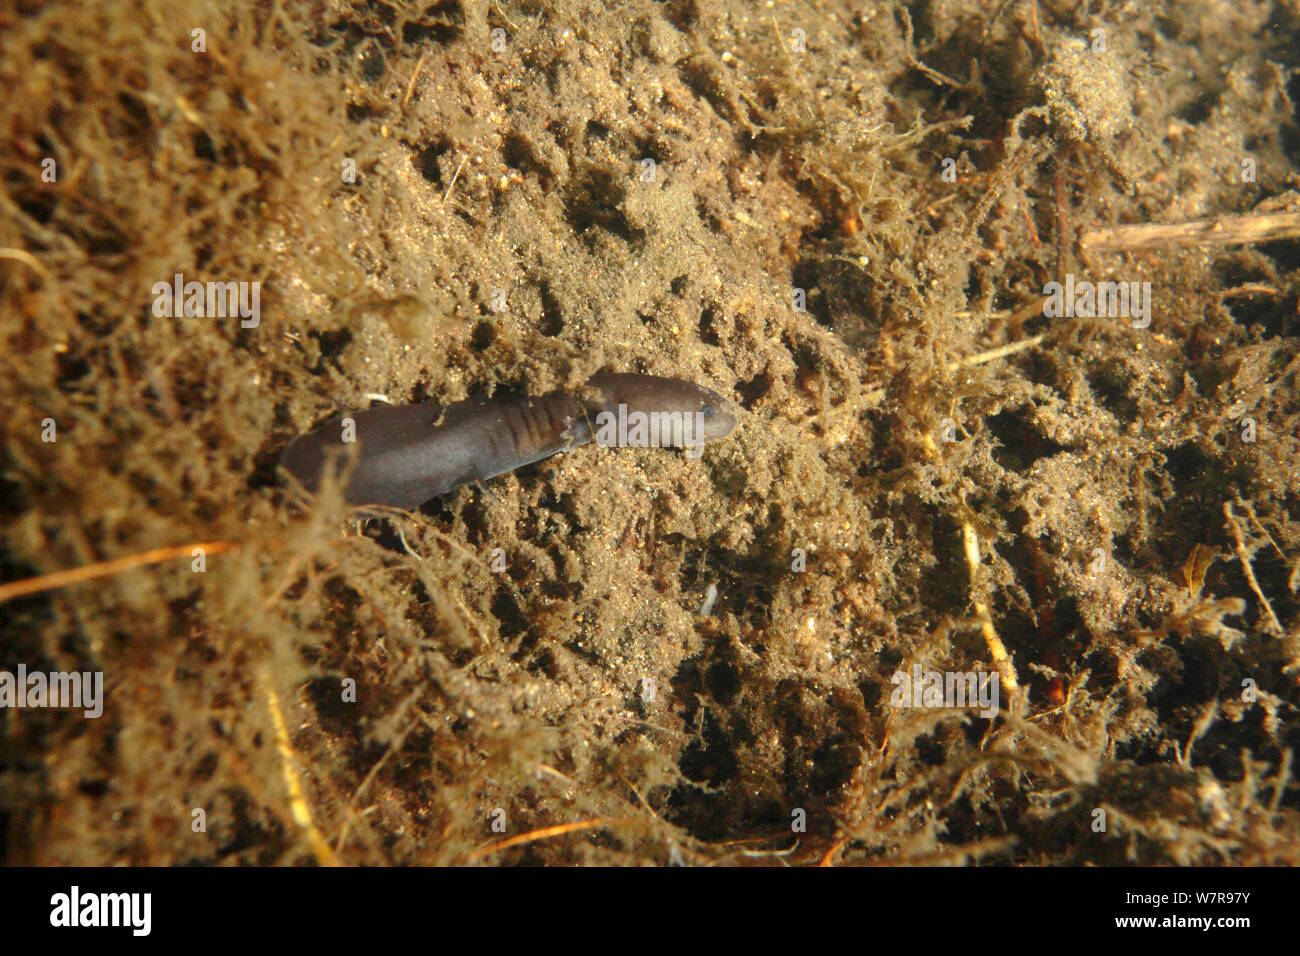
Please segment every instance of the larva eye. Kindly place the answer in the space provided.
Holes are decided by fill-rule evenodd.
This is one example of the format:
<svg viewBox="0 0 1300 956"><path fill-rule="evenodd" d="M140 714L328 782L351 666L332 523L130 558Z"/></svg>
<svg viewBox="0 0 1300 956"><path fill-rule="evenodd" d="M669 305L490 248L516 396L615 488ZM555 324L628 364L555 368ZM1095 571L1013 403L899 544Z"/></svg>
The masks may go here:
<svg viewBox="0 0 1300 956"><path fill-rule="evenodd" d="M701 409L701 413L706 417L713 417L716 413L715 407L711 404L704 404Z"/></svg>

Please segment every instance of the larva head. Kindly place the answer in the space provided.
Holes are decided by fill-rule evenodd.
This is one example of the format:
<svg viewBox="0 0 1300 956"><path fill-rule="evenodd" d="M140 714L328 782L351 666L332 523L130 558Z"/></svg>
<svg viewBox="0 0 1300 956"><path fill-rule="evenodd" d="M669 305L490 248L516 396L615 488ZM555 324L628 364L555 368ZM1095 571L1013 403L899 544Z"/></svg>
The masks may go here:
<svg viewBox="0 0 1300 956"><path fill-rule="evenodd" d="M738 421L739 412L734 404L714 391L681 379L635 374L601 373L588 380L588 412L618 414L619 406L623 406L625 415L691 416L685 441L663 442L674 445L694 445L726 437L731 433Z"/></svg>

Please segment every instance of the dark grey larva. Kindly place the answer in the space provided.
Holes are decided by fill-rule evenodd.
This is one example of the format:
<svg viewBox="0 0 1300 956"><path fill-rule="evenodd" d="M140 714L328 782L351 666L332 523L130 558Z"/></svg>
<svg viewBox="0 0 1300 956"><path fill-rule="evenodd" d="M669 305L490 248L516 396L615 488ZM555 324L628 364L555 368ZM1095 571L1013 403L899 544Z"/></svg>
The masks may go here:
<svg viewBox="0 0 1300 956"><path fill-rule="evenodd" d="M639 374L600 373L592 377L581 392L558 390L539 397L508 395L462 401L443 407L436 403L373 408L350 415L355 423L356 463L344 492L349 504L414 508L433 497L449 493L467 483L485 480L563 451L574 450L598 437L598 425L612 420L599 414L626 415L692 416L686 431L668 429L658 443L678 447L716 439L729 435L738 420L733 405L717 393L684 380ZM289 443L281 459L282 466L312 492L317 490L331 456L343 461L343 421L339 415Z"/></svg>

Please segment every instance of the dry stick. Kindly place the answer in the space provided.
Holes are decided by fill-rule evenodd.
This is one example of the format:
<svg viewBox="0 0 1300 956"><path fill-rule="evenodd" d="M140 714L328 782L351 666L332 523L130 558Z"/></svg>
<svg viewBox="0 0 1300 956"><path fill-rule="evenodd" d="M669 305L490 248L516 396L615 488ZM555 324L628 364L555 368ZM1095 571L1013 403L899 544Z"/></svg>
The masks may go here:
<svg viewBox="0 0 1300 956"><path fill-rule="evenodd" d="M973 605L980 623L981 636L984 640L1009 696L1007 711L1018 714L1020 690L1017 672L1010 655L994 627L990 610L975 594L977 573L980 565L980 547L978 534L971 523L963 517L962 524L963 549L970 577L970 591Z"/></svg>
<svg viewBox="0 0 1300 956"><path fill-rule="evenodd" d="M1020 341L971 355L963 359L949 363L949 371L956 371L963 367L968 367L1000 359L1034 347L1040 344L1047 338L1047 334L1043 333Z"/></svg>
<svg viewBox="0 0 1300 956"><path fill-rule="evenodd" d="M643 821L635 819L599 818L589 820L547 827L527 832L475 850L468 854L467 861L471 861L515 846L587 829L616 827L621 825L638 824Z"/></svg>
<svg viewBox="0 0 1300 956"><path fill-rule="evenodd" d="M1273 610L1270 603L1262 591L1251 566L1250 559L1241 528L1233 512L1231 502L1224 501L1223 511L1236 542L1235 552L1242 566L1244 574L1252 590L1261 602L1277 634L1284 634L1285 630Z"/></svg>
<svg viewBox="0 0 1300 956"><path fill-rule="evenodd" d="M1278 239L1300 237L1300 211L1223 217L1179 223L1155 223L1106 227L1086 230L1079 239L1082 246L1087 251L1137 250L1174 246L1190 246L1212 244L1239 244L1260 242Z"/></svg>
<svg viewBox="0 0 1300 956"><path fill-rule="evenodd" d="M798 849L801 842L797 837L793 846L785 850L755 850L741 849L740 852L742 856L749 858L786 857L793 855ZM782 832L781 836L785 836Z"/></svg>
<svg viewBox="0 0 1300 956"><path fill-rule="evenodd" d="M899 8L902 15L904 28L904 55L909 65L920 71L938 85L948 85L955 89L961 89L963 85L932 68L918 59L915 54L914 39L914 30L910 14L905 6Z"/></svg>
<svg viewBox="0 0 1300 956"><path fill-rule="evenodd" d="M22 249L18 248L5 247L0 249L0 259L8 259L21 262L39 274L42 278L48 282L53 280L53 275L47 267L34 256Z"/></svg>
<svg viewBox="0 0 1300 956"><path fill-rule="evenodd" d="M443 205L447 205L449 199L466 160L466 158L463 154L444 194L442 201Z"/></svg>
<svg viewBox="0 0 1300 956"><path fill-rule="evenodd" d="M1269 285L1261 283L1247 283L1220 292L1220 298L1236 297L1242 295L1265 294L1280 298L1283 294L1281 291Z"/></svg>
<svg viewBox="0 0 1300 956"><path fill-rule="evenodd" d="M430 54L426 51L419 58L413 71L400 107L405 110L413 94L416 82Z"/></svg>
<svg viewBox="0 0 1300 956"><path fill-rule="evenodd" d="M1286 556L1271 534L1259 519L1252 505L1241 498L1240 494L1235 494L1234 498L1237 505L1243 508L1253 524L1269 543L1280 558L1285 562Z"/></svg>
<svg viewBox="0 0 1300 956"><path fill-rule="evenodd" d="M72 569L54 572L32 578L0 584L0 603L22 596L62 587L79 582L112 575L140 566L155 564L176 558L192 556L194 550L201 549L209 555L237 549L239 545L233 542L213 541L195 543L156 549L108 561L99 562Z"/></svg>
<svg viewBox="0 0 1300 956"><path fill-rule="evenodd" d="M275 732L277 749L282 760L282 771L288 794L291 814L295 822L304 831L311 849L320 866L339 866L339 860L313 822L310 807L294 765L294 752L284 719L279 697L275 690L269 670L262 670L261 675Z"/></svg>

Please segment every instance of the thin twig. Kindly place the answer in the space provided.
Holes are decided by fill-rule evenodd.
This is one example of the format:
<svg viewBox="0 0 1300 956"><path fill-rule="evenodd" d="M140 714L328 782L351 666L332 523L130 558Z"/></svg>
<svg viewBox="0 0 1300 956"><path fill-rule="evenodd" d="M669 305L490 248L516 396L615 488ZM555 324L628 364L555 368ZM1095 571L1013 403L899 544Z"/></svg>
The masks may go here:
<svg viewBox="0 0 1300 956"><path fill-rule="evenodd" d="M1179 246L1254 243L1286 238L1300 237L1300 211L1239 216L1229 216L1178 223L1154 223L1103 227L1085 231L1080 238L1081 245L1088 251L1135 250Z"/></svg>
<svg viewBox="0 0 1300 956"><path fill-rule="evenodd" d="M537 829L479 848L468 855L467 860L474 860L519 845L583 830L614 827L620 825L635 824L641 822L633 819L612 819L599 818Z"/></svg>
<svg viewBox="0 0 1300 956"><path fill-rule="evenodd" d="M949 363L949 371L956 371L963 367L970 367L1003 358L1034 347L1040 344L1047 338L1047 334L1043 333L1012 343L971 355L959 360Z"/></svg>
<svg viewBox="0 0 1300 956"><path fill-rule="evenodd" d="M413 94L414 88L421 71L429 56L427 51L421 55L416 64L401 104L401 108L405 110Z"/></svg>
<svg viewBox="0 0 1300 956"><path fill-rule="evenodd" d="M1286 633L1259 584L1251 566L1251 557L1246 546L1243 532L1233 512L1231 502L1224 501L1223 511L1236 542L1235 551L1249 585L1262 604L1271 622L1273 631L1278 634Z"/></svg>
<svg viewBox="0 0 1300 956"><path fill-rule="evenodd" d="M973 606L980 623L981 633L1009 697L1007 710L1015 715L1020 709L1018 675L1011 657L996 630L989 607L976 597L977 576L980 565L980 546L978 533L970 522L962 518L963 551L968 568Z"/></svg>
<svg viewBox="0 0 1300 956"><path fill-rule="evenodd" d="M22 249L18 248L5 247L0 249L0 259L9 259L21 262L27 265L40 275L46 281L52 281L54 277L48 268L34 256Z"/></svg>
<svg viewBox="0 0 1300 956"><path fill-rule="evenodd" d="M465 163L465 157L463 154L460 161L446 190L442 200L444 207L448 202L449 198L463 167Z"/></svg>
<svg viewBox="0 0 1300 956"><path fill-rule="evenodd" d="M291 813L295 822L304 830L313 853L321 866L339 866L339 860L313 822L311 811L294 764L294 753L283 715L278 695L275 690L269 670L263 670L261 674L275 731L277 747L282 763L282 770L288 794Z"/></svg>
<svg viewBox="0 0 1300 956"><path fill-rule="evenodd" d="M189 557L195 549L201 549L208 555L236 549L240 546L235 542L214 541L188 544L156 549L108 561L97 562L77 568L55 572L31 578L0 584L0 603L30 594L62 587L88 580L112 575L140 566L155 564L181 557Z"/></svg>

